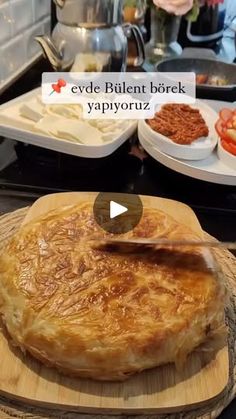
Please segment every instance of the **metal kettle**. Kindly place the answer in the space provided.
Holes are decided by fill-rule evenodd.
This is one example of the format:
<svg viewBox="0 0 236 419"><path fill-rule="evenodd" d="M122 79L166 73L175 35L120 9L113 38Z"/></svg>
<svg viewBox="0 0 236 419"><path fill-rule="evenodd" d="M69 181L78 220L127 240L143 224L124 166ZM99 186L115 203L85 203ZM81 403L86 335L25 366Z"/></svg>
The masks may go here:
<svg viewBox="0 0 236 419"><path fill-rule="evenodd" d="M57 7L56 9L58 22L53 31L51 37L46 35L42 36L37 36L35 39L39 42L52 66L57 71L114 71L116 72L125 71L126 67L127 51L127 38L133 35L137 46L137 59L134 61L136 66L141 66L145 58L144 53L144 45L142 35L138 27L130 24L123 24L123 0L53 0Z"/></svg>

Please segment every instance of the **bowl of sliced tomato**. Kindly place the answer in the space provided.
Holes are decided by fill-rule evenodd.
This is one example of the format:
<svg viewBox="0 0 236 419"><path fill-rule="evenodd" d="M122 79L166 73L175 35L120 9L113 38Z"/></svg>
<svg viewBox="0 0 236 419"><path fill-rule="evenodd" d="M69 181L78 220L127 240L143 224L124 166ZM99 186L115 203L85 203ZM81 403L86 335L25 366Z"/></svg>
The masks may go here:
<svg viewBox="0 0 236 419"><path fill-rule="evenodd" d="M218 157L223 163L232 168L236 171L236 109L228 109L226 108L221 110L219 114L219 118L215 126L217 132L219 136L218 149Z"/></svg>

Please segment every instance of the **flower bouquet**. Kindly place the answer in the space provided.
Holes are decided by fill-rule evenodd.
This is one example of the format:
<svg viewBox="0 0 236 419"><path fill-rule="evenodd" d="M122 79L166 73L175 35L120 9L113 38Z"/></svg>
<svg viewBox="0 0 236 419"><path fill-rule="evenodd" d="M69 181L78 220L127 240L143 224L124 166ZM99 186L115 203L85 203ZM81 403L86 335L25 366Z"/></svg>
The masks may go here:
<svg viewBox="0 0 236 419"><path fill-rule="evenodd" d="M157 0L148 0L148 4L151 8L152 19L151 28L152 38L147 48L147 56L151 57L151 61L157 61L163 58L174 55L179 55L182 51L180 46L177 42L181 19L182 16L190 22L197 22L201 7L206 6L215 9L220 3L224 3L224 0L194 0L191 9L186 13L182 14L182 11L187 9L182 7L176 7L176 2L173 7L171 1ZM156 7L157 4L163 7Z"/></svg>
<svg viewBox="0 0 236 419"><path fill-rule="evenodd" d="M193 4L191 9L186 13L184 11L187 7L172 5L171 0L170 2L162 0L148 0L149 7L156 8L157 13L160 15L160 19L164 23L168 20L170 16L179 15L184 16L188 20L192 22L196 21L199 15L200 9L202 6L215 7L219 5L219 4L223 4L225 0L193 0ZM160 5L159 7L155 5Z"/></svg>

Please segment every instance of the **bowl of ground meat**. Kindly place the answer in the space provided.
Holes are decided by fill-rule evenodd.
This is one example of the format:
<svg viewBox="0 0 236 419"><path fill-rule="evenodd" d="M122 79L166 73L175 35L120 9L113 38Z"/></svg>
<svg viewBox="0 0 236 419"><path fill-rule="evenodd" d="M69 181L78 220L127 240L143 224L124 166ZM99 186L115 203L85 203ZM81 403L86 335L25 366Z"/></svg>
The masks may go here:
<svg viewBox="0 0 236 419"><path fill-rule="evenodd" d="M152 147L156 147L161 151L171 156L182 159L189 160L199 160L207 158L213 151L217 144L217 135L215 130L215 126L218 116L216 112L208 105L200 101L196 101L194 105L170 103L158 106L155 113L154 118L140 121L138 131L145 140L149 142Z"/></svg>

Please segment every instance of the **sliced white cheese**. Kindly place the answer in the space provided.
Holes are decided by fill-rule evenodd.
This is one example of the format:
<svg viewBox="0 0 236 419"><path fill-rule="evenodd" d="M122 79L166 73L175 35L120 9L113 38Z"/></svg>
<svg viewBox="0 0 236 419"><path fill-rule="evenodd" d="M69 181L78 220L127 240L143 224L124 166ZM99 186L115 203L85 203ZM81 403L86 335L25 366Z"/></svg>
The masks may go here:
<svg viewBox="0 0 236 419"><path fill-rule="evenodd" d="M103 144L102 133L97 129L82 121L77 121L65 118L61 118L54 116L50 115L46 115L38 122L34 126L35 130L48 135L52 135L61 139L77 142L87 145L96 145Z"/></svg>
<svg viewBox="0 0 236 419"><path fill-rule="evenodd" d="M55 104L53 105L46 105L45 108L45 112L48 114L52 115L61 116L65 118L77 119L81 119L82 117L83 110L81 106L79 105L65 105Z"/></svg>
<svg viewBox="0 0 236 419"><path fill-rule="evenodd" d="M58 122L60 122L60 118L54 116L48 115L46 115L37 122L34 126L34 130L49 135L55 135L57 134L57 130Z"/></svg>
<svg viewBox="0 0 236 419"><path fill-rule="evenodd" d="M18 113L10 112L10 114L8 109L7 109L0 113L0 125L7 125L8 127L17 128L21 130L32 130L34 126L34 122L31 120L24 118L23 118L19 115L19 111Z"/></svg>
<svg viewBox="0 0 236 419"><path fill-rule="evenodd" d="M102 134L102 138L104 142L109 142L113 140L118 137L119 137L120 133L120 130L115 130L115 131L107 133Z"/></svg>
<svg viewBox="0 0 236 419"><path fill-rule="evenodd" d="M120 133L126 130L130 125L130 121L128 120L106 120L90 119L92 120L87 120L86 122L95 127L103 133L101 134L106 134L110 135L114 132L119 134Z"/></svg>
<svg viewBox="0 0 236 419"><path fill-rule="evenodd" d="M29 119L35 122L37 122L43 117L44 111L44 107L37 102L36 101L32 101L22 105L19 109L19 112L22 117Z"/></svg>
<svg viewBox="0 0 236 419"><path fill-rule="evenodd" d="M36 102L40 104L41 106L45 106L43 102L42 101L42 95L40 94L38 95L36 95L35 100L36 98Z"/></svg>
<svg viewBox="0 0 236 419"><path fill-rule="evenodd" d="M74 138L73 139L86 145L96 145L103 144L102 135L100 131L94 127L93 127L85 122L81 121L74 121L70 120L65 125L65 120L60 122L57 126L57 130L58 134L61 138L68 139Z"/></svg>
<svg viewBox="0 0 236 419"><path fill-rule="evenodd" d="M76 143L83 144L79 140L74 138L73 136L68 133L64 133L63 130L61 133L60 131L54 136L58 139L71 142Z"/></svg>

